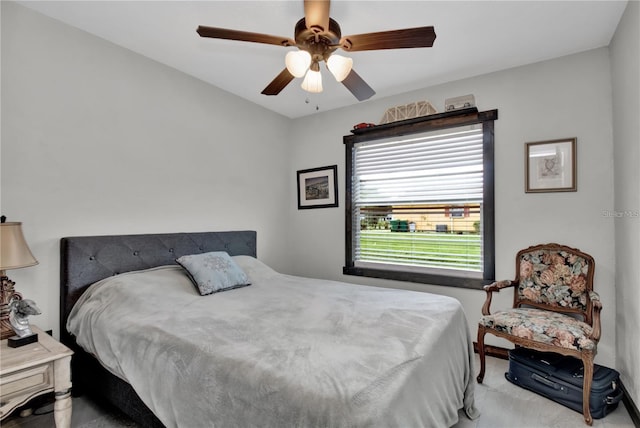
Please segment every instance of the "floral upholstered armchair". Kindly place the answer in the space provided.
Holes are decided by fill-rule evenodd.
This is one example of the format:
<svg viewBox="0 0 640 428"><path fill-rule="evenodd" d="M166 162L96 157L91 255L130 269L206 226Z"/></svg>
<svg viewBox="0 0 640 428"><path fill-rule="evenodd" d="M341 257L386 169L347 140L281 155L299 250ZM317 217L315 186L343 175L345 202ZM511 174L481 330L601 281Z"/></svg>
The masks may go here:
<svg viewBox="0 0 640 428"><path fill-rule="evenodd" d="M598 294L593 291L593 283L595 263L591 256L574 248L552 243L534 246L519 251L516 257L516 278L512 281L500 281L484 287L487 294L478 328L478 347L481 366L477 381L482 384L485 371L485 356L484 335L489 333L508 340L520 346L537 350L568 355L581 359L584 365L583 408L584 419L588 426L592 424L589 402L593 373L594 358L600 336L600 312L602 308ZM490 314L491 294L512 286L514 290L514 302L512 308Z"/></svg>

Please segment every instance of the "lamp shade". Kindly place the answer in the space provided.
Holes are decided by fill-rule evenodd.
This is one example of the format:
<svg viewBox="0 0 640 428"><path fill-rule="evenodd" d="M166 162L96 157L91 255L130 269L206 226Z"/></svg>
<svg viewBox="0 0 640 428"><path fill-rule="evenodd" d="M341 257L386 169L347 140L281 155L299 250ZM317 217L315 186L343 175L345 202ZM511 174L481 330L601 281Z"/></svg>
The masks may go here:
<svg viewBox="0 0 640 428"><path fill-rule="evenodd" d="M22 222L8 222L0 224L0 270L4 270L21 268L36 265L38 262L31 252L24 238L21 226Z"/></svg>
<svg viewBox="0 0 640 428"><path fill-rule="evenodd" d="M347 76L351 71L353 64L353 60L350 58L334 54L327 59L326 63L329 70L334 76L338 82L342 82Z"/></svg>
<svg viewBox="0 0 640 428"><path fill-rule="evenodd" d="M311 69L309 69L301 85L302 89L308 92L315 93L319 93L323 91L321 74L319 71L315 71Z"/></svg>
<svg viewBox="0 0 640 428"><path fill-rule="evenodd" d="M312 61L311 55L307 51L299 50L295 51L288 52L285 58L285 64L288 71L295 77L300 77L304 76Z"/></svg>

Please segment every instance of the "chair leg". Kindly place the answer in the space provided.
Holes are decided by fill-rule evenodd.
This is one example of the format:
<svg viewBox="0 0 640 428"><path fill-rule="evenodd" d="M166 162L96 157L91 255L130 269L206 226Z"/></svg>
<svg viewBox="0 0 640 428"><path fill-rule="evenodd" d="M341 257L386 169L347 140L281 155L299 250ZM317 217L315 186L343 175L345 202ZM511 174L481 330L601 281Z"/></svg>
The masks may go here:
<svg viewBox="0 0 640 428"><path fill-rule="evenodd" d="M593 375L594 364L593 361L593 354L583 354L582 359L584 367L583 390L583 414L586 425L592 426L593 420L590 411L590 397Z"/></svg>
<svg viewBox="0 0 640 428"><path fill-rule="evenodd" d="M478 351L480 362L480 371L477 377L477 382L481 384L483 380L485 373L485 356L484 337L486 333L484 326L480 325L478 327L478 334L477 341Z"/></svg>

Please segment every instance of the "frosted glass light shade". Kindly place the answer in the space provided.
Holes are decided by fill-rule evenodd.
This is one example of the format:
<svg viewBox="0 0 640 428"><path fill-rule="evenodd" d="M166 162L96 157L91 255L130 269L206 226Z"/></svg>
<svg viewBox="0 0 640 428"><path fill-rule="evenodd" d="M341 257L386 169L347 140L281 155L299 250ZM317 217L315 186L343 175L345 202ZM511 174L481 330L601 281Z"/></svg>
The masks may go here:
<svg viewBox="0 0 640 428"><path fill-rule="evenodd" d="M329 57L327 61L327 67L334 76L338 82L342 82L347 76L350 72L352 68L353 64L353 60L350 58L334 54Z"/></svg>
<svg viewBox="0 0 640 428"><path fill-rule="evenodd" d="M311 56L307 51L299 50L295 51L288 52L285 58L285 64L288 71L295 77L300 77L304 76L311 63Z"/></svg>
<svg viewBox="0 0 640 428"><path fill-rule="evenodd" d="M322 84L322 79L320 71L314 71L310 69L307 73L301 85L302 89L309 92L314 93L319 93L323 91Z"/></svg>

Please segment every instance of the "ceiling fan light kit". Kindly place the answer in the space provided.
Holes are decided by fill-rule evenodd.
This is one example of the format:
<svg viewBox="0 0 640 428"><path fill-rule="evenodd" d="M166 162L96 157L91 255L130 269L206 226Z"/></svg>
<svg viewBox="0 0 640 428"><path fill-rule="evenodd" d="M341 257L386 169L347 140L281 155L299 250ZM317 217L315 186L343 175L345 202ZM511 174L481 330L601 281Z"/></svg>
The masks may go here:
<svg viewBox="0 0 640 428"><path fill-rule="evenodd" d="M313 69L309 69L307 72L305 77L301 85L302 89L308 92L313 93L319 93L323 91L322 83L322 79L320 71L314 71Z"/></svg>
<svg viewBox="0 0 640 428"><path fill-rule="evenodd" d="M310 67L312 59L310 54L307 51L300 50L288 52L285 58L285 62L287 70L295 77L298 78L305 76L306 71Z"/></svg>
<svg viewBox="0 0 640 428"><path fill-rule="evenodd" d="M431 47L436 37L433 26L361 34L342 37L339 24L329 16L330 0L304 0L304 10L305 16L296 23L294 33L294 40L290 38L214 27L198 26L197 33L202 37L242 41L275 45L286 47L295 46L300 50L288 52L285 58L286 68L277 75L261 93L267 95L277 95L295 78L304 77L301 87L308 92L316 93L322 91L322 80L318 64L324 61L332 75L340 82L360 101L370 98L375 92L353 69L353 59L333 54L338 48L348 51L355 51L425 47Z"/></svg>
<svg viewBox="0 0 640 428"><path fill-rule="evenodd" d="M326 63L329 70L333 75L338 82L342 82L347 76L350 73L353 66L353 59L339 55L333 54L327 59Z"/></svg>

